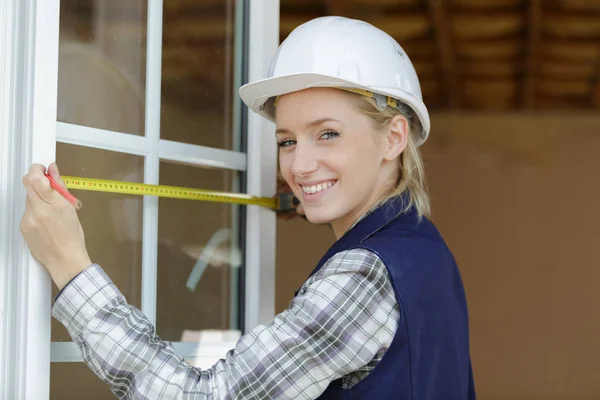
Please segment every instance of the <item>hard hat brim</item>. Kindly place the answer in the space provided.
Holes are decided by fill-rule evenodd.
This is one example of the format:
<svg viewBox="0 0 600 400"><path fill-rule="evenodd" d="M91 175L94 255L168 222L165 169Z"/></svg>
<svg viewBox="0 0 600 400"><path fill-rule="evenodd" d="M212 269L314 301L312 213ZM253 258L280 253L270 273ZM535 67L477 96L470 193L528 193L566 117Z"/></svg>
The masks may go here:
<svg viewBox="0 0 600 400"><path fill-rule="evenodd" d="M270 98L310 88L323 87L345 87L361 89L392 97L408 105L415 112L421 123L422 131L416 143L418 147L425 142L429 134L430 128L430 120L428 112L422 100L401 89L367 86L359 84L353 81L327 75L311 73L299 73L263 79L244 85L238 90L242 100L251 110L273 122L275 117L263 106Z"/></svg>

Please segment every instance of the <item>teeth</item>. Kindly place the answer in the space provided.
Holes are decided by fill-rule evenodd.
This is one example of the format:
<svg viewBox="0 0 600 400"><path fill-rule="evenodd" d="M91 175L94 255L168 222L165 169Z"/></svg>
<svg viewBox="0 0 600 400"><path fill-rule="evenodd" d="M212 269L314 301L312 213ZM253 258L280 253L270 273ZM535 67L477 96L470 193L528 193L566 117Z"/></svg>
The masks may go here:
<svg viewBox="0 0 600 400"><path fill-rule="evenodd" d="M302 186L302 189L304 193L313 194L319 192L332 186L333 186L334 182L329 182L325 183L311 186Z"/></svg>

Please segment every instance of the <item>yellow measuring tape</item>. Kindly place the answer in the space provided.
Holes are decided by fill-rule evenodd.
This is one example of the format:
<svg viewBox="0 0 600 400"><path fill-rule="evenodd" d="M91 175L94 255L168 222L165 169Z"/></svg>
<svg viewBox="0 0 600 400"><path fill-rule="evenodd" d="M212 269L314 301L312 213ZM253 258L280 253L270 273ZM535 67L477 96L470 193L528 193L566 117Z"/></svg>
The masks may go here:
<svg viewBox="0 0 600 400"><path fill-rule="evenodd" d="M93 191L115 193L131 195L147 195L161 197L224 203L232 203L246 205L256 205L276 210L289 210L293 209L292 198L292 194L287 194L274 197L258 197L246 194L235 193L180 187L137 183L79 177L63 176L62 178L68 189Z"/></svg>

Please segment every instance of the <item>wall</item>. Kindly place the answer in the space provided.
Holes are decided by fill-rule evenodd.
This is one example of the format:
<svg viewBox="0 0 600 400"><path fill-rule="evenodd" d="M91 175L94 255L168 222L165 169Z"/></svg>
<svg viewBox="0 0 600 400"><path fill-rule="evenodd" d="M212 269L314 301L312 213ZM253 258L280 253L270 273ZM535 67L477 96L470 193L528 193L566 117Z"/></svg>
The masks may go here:
<svg viewBox="0 0 600 400"><path fill-rule="evenodd" d="M479 399L585 399L600 398L599 364L600 352L600 320L597 310L599 304L600 258L597 248L600 237L600 187L597 183L600 169L600 117L588 114L504 115L461 115L439 114L432 117L432 138L423 148L432 199L433 219L451 247L458 261L467 291L471 319L472 353ZM293 294L334 239L328 227L311 225L303 220L278 222L277 265L277 311L284 309Z"/></svg>

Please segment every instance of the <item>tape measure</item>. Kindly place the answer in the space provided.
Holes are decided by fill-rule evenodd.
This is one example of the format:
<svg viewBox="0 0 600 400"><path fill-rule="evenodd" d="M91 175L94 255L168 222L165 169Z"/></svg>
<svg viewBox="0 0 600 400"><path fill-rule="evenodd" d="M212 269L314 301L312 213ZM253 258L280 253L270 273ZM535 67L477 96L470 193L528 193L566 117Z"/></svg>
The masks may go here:
<svg viewBox="0 0 600 400"><path fill-rule="evenodd" d="M158 185L88 178L81 177L63 176L62 178L68 189L93 191L131 195L147 195L161 197L224 203L240 204L245 205L256 205L279 211L293 210L295 208L293 204L293 194L289 193L272 197L258 197L246 194L207 190L172 186Z"/></svg>

